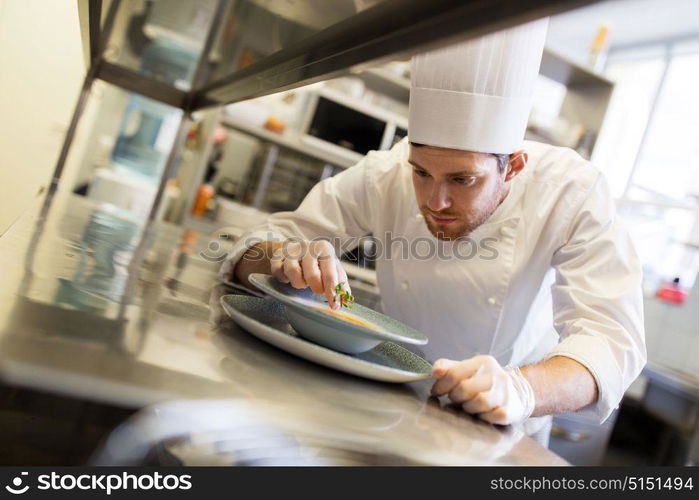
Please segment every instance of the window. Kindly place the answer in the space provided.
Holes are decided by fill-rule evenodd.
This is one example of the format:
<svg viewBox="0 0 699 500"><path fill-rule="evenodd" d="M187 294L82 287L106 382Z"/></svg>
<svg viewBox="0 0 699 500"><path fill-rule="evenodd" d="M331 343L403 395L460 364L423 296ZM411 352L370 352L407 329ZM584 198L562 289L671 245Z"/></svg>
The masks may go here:
<svg viewBox="0 0 699 500"><path fill-rule="evenodd" d="M641 146L634 175L631 179L630 186L645 190L660 198L691 203L699 191L699 186L695 180L699 174L699 90L696 83L699 78L699 44L695 44L696 51L687 52L687 48L679 47L672 51L664 81L651 120L648 125L647 139Z"/></svg>
<svg viewBox="0 0 699 500"><path fill-rule="evenodd" d="M671 44L613 53L605 75L616 83L616 87L596 152L594 160L607 174L613 194L618 200L619 212L626 220L642 259L649 293L661 281L679 277L684 285L692 286L699 271L699 118L699 90L696 83L699 78L699 40L690 42Z"/></svg>

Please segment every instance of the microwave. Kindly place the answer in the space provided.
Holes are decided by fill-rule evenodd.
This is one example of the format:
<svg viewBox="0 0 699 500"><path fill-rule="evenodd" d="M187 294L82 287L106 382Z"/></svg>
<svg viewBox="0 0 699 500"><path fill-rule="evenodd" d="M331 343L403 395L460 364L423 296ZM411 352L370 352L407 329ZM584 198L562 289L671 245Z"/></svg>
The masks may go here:
<svg viewBox="0 0 699 500"><path fill-rule="evenodd" d="M328 88L311 91L301 128L301 139L307 146L314 147L352 161L358 161L371 150L387 150L407 135L407 118L378 107L357 100Z"/></svg>

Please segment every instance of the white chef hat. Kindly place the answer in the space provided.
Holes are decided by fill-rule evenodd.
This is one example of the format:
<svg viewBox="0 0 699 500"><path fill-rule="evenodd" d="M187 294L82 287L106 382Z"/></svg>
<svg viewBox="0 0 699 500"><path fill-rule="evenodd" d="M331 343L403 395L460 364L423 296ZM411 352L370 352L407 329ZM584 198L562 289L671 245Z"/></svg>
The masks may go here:
<svg viewBox="0 0 699 500"><path fill-rule="evenodd" d="M518 150L523 140L545 41L548 19L542 19L413 57L409 117L409 141L428 145L472 151L501 154L508 154Z"/></svg>

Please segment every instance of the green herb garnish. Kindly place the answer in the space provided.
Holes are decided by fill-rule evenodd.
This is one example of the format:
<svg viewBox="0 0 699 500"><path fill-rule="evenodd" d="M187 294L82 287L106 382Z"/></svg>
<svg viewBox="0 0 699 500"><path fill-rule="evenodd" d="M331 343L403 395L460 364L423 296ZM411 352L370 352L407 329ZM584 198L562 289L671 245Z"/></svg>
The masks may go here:
<svg viewBox="0 0 699 500"><path fill-rule="evenodd" d="M334 300L339 302L342 307L352 308L352 305L355 301L355 299L352 294L351 294L342 287L346 283L341 281L335 288L335 293Z"/></svg>

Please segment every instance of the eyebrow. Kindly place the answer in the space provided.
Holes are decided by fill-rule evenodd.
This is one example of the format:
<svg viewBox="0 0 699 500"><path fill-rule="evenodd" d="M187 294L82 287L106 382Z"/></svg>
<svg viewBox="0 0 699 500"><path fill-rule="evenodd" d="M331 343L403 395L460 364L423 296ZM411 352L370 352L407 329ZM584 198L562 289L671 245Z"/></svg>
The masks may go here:
<svg viewBox="0 0 699 500"><path fill-rule="evenodd" d="M474 177L478 176L478 173L472 171L464 170L465 171L454 172L446 174L446 175L451 177L462 176L470 176ZM425 168L420 165L409 159L408 163L412 165L413 167L418 168L427 172Z"/></svg>

